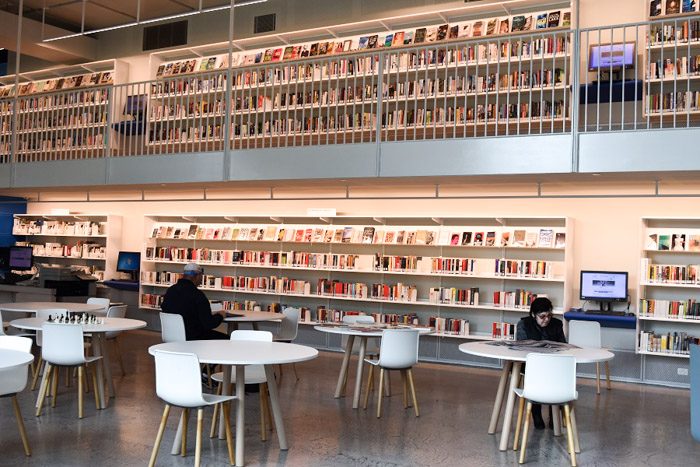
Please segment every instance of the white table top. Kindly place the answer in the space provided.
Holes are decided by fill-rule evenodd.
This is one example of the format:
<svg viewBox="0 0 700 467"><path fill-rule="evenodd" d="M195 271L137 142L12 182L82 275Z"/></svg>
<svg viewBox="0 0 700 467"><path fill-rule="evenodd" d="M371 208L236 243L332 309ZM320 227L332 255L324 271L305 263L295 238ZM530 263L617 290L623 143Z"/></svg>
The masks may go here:
<svg viewBox="0 0 700 467"><path fill-rule="evenodd" d="M331 324L327 325L320 325L314 326L314 329L323 332L347 335L371 337L381 337L384 330L387 329L397 329L395 328L381 327L376 325L366 324L355 324L350 326L338 324ZM419 335L429 334L434 331L430 328L424 327L404 327L407 329L415 329L419 331ZM374 331L369 329L376 327Z"/></svg>
<svg viewBox="0 0 700 467"><path fill-rule="evenodd" d="M505 346L499 346L491 345L487 342L471 342L459 345L459 350L464 353L482 357L514 361L525 361L528 353L537 353L537 348L527 351L511 349ZM559 351L552 354L559 355L571 355L575 357L577 363L591 363L608 361L614 358L614 354L606 349L596 348L576 348Z"/></svg>
<svg viewBox="0 0 700 467"><path fill-rule="evenodd" d="M235 310L237 311L227 311L227 317L223 319L226 322L252 322L269 321L284 319L284 314L280 313L256 311L250 312Z"/></svg>
<svg viewBox="0 0 700 467"><path fill-rule="evenodd" d="M22 366L28 364L34 360L34 356L30 353L7 349L0 349L0 369L9 369Z"/></svg>
<svg viewBox="0 0 700 467"><path fill-rule="evenodd" d="M174 352L195 353L201 363L220 364L226 365L283 364L310 360L318 357L318 350L302 345L286 343L239 340L232 341L228 340L192 340L194 341L176 342L159 344L149 347L149 354L154 355L154 351L161 350Z"/></svg>
<svg viewBox="0 0 700 467"><path fill-rule="evenodd" d="M34 313L39 310L50 309L65 309L71 312L77 312L94 313L101 312L106 313L104 306L94 304L65 302L16 302L14 303L0 303L0 311L23 312L30 313Z"/></svg>
<svg viewBox="0 0 700 467"><path fill-rule="evenodd" d="M84 333L99 333L134 330L145 327L148 324L144 321L126 318L102 318L105 324L86 324L82 325ZM10 325L16 328L28 330L41 330L42 325L46 320L45 318L24 318L11 321Z"/></svg>

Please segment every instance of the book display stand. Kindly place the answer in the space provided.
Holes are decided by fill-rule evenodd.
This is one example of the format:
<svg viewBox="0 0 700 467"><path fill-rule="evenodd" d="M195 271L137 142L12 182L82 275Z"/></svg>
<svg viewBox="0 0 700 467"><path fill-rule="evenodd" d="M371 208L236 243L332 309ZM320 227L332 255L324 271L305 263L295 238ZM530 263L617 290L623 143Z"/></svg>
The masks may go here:
<svg viewBox="0 0 700 467"><path fill-rule="evenodd" d="M74 266L95 277L100 281L114 277L116 273L116 259L121 243L121 228L122 220L120 216L96 214L55 215L49 214L15 214L12 235L24 237L25 241L17 242L17 245L33 246L34 264L45 263L57 264L61 266Z"/></svg>
<svg viewBox="0 0 700 467"><path fill-rule="evenodd" d="M201 287L212 300L220 301L225 310L251 310L256 306L276 310L289 306L301 308L301 324L340 322L345 314L373 314L378 322L428 325L436 329L437 336L492 340L496 324L499 329L497 338L508 338L512 327L529 309L529 303L536 295L546 295L552 300L558 315L569 306L571 259L567 246L572 241L573 229L568 218L489 218L295 217L183 216L153 215L146 217L146 243L142 255L140 304L142 308L157 310L167 288L181 277L183 265L193 261L203 266L205 273Z"/></svg>
<svg viewBox="0 0 700 467"><path fill-rule="evenodd" d="M641 354L689 358L689 344L697 343L700 338L700 276L700 219L643 218L644 230L643 246L640 271L638 323L637 328L637 352Z"/></svg>

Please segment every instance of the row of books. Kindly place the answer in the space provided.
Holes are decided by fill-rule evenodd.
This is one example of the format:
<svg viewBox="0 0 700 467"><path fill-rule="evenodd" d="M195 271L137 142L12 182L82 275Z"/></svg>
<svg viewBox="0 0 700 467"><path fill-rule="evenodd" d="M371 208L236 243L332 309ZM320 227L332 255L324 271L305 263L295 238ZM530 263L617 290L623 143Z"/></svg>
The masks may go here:
<svg viewBox="0 0 700 467"><path fill-rule="evenodd" d="M661 44L674 45L678 44L680 48L686 43L700 40L700 20L681 21L676 21L665 23L651 25L647 38L647 42L652 46Z"/></svg>
<svg viewBox="0 0 700 467"><path fill-rule="evenodd" d="M225 115L225 102L220 98L215 100L205 100L185 102L156 102L151 105L149 116L150 120L160 120L174 118L199 117L207 117L214 116L221 117Z"/></svg>
<svg viewBox="0 0 700 467"><path fill-rule="evenodd" d="M688 299L683 301L677 300L641 299L640 298L639 313L640 317L668 318L687 319L695 319L700 320L700 303L693 299Z"/></svg>
<svg viewBox="0 0 700 467"><path fill-rule="evenodd" d="M231 66L244 66L262 63L268 63L331 55L345 52L437 42L452 39L465 39L527 31L570 26L571 12L567 10L555 11L524 15L519 15L418 28L406 31L394 31L382 36L377 34L350 38L342 38L332 41L326 41L259 50L252 53L238 53L233 55ZM156 77L160 77L211 70L228 67L228 56L227 55L186 60L162 64L157 68Z"/></svg>
<svg viewBox="0 0 700 467"><path fill-rule="evenodd" d="M652 264L649 258L641 258L641 264L642 278L644 282L657 283L697 284L700 284L700 264L695 265L661 264Z"/></svg>
<svg viewBox="0 0 700 467"><path fill-rule="evenodd" d="M250 241L312 243L397 244L469 246L498 246L556 248L564 248L566 241L565 232L549 228L478 228L458 227L422 228L398 227L394 228L367 226L354 226L272 225L161 223L154 226L149 238L160 239Z"/></svg>
<svg viewBox="0 0 700 467"><path fill-rule="evenodd" d="M696 0L648 0L649 6L649 16L654 17L668 15L674 15L682 13L693 13L697 11Z"/></svg>
<svg viewBox="0 0 700 467"><path fill-rule="evenodd" d="M436 287L429 290L429 303L444 304L457 304L479 306L479 288L475 287L466 289L461 289L453 287Z"/></svg>
<svg viewBox="0 0 700 467"><path fill-rule="evenodd" d="M664 113L669 115L675 112L695 112L700 111L700 91L676 91L678 92L649 94L646 97L646 112L649 114L657 114Z"/></svg>
<svg viewBox="0 0 700 467"><path fill-rule="evenodd" d="M22 113L44 111L70 110L76 107L91 106L95 105L100 106L105 106L108 102L108 91L106 89L88 90L53 95L35 96L16 100L17 113ZM7 100L5 101L0 101L0 113L8 113L15 112L15 100Z"/></svg>
<svg viewBox="0 0 700 467"><path fill-rule="evenodd" d="M493 296L493 302L494 306L500 306L508 308L517 308L528 309L533 300L539 295L534 292L522 289L517 289L513 291L494 291Z"/></svg>
<svg viewBox="0 0 700 467"><path fill-rule="evenodd" d="M106 123L107 119L107 115L104 109L95 108L90 111L83 107L66 112L46 114L42 113L25 114L16 119L18 131L29 130L37 130L41 131L61 129L68 127L82 126L100 123Z"/></svg>
<svg viewBox="0 0 700 467"><path fill-rule="evenodd" d="M639 351L672 354L678 354L685 355L689 354L689 346L694 344L696 345L700 343L700 338L694 337L689 335L685 332L669 332L665 334L659 334L651 332L641 331L639 337Z"/></svg>
<svg viewBox="0 0 700 467"><path fill-rule="evenodd" d="M492 322L492 332L491 336L493 339L504 340L515 340L516 334L516 330L517 326L514 324L506 322Z"/></svg>
<svg viewBox="0 0 700 467"><path fill-rule="evenodd" d="M507 276L532 277L545 278L551 278L553 273L552 268L552 263L548 261L534 260L521 260L499 259L495 259L495 265L494 272L496 275Z"/></svg>
<svg viewBox="0 0 700 467"><path fill-rule="evenodd" d="M440 334L460 336L468 336L470 333L469 321L464 319L454 318L449 318L430 316L428 322L429 326L434 329L436 334Z"/></svg>
<svg viewBox="0 0 700 467"><path fill-rule="evenodd" d="M76 132L67 135L61 134L46 135L42 134L39 138L17 138L16 153L28 152L47 151L63 151L101 148L103 146L104 136L101 129L87 134Z"/></svg>
<svg viewBox="0 0 700 467"><path fill-rule="evenodd" d="M68 90L82 87L91 86L108 85L113 84L113 71L106 71L104 72L97 72L80 75L36 81L19 84L16 93L14 85L0 86L0 98L11 97L16 95L21 96L32 94L62 90Z"/></svg>
<svg viewBox="0 0 700 467"><path fill-rule="evenodd" d="M13 235L65 235L88 236L104 235L106 231L106 223L90 221L70 221L39 219L30 219L19 217L15 217L13 221L13 227L12 231Z"/></svg>
<svg viewBox="0 0 700 467"><path fill-rule="evenodd" d="M700 234L688 232L684 233L670 233L663 233L665 234L653 233L649 233L646 238L645 247L646 250L672 251L700 251Z"/></svg>
<svg viewBox="0 0 700 467"><path fill-rule="evenodd" d="M152 99L162 99L169 96L178 96L184 94L196 94L217 93L224 94L227 81L226 74L217 74L201 77L189 77L184 79L161 81L151 84L151 95Z"/></svg>
<svg viewBox="0 0 700 467"><path fill-rule="evenodd" d="M653 60L649 62L648 79L671 79L680 80L687 79L693 76L700 74L700 55L693 55L689 56L684 56L676 58L666 58L662 60Z"/></svg>
<svg viewBox="0 0 700 467"><path fill-rule="evenodd" d="M72 245L49 242L43 244L39 244L23 242L17 242L17 246L32 246L32 255L38 256L65 257L91 259L106 259L106 247L103 245L92 243L78 242Z"/></svg>

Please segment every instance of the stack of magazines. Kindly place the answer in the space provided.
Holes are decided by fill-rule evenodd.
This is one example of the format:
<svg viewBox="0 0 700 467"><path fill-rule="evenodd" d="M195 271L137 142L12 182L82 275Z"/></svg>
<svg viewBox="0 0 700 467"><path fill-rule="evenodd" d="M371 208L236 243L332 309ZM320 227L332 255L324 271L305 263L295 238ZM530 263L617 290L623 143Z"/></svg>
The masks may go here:
<svg viewBox="0 0 700 467"><path fill-rule="evenodd" d="M570 349L579 348L579 347L566 343L544 340L521 340L517 341L503 340L488 342L488 345L500 346L504 346L516 351L531 351L539 353L554 353Z"/></svg>

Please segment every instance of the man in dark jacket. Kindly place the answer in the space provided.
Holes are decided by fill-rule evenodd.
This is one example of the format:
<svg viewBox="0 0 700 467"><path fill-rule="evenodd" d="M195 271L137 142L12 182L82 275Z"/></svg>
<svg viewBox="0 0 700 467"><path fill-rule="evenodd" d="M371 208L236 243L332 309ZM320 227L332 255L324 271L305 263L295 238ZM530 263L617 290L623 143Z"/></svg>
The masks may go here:
<svg viewBox="0 0 700 467"><path fill-rule="evenodd" d="M545 297L538 297L531 303L529 316L522 318L517 325L516 340L523 340L529 339L538 341L545 340L560 342L566 342L562 321L553 317L553 306L550 300ZM540 404L532 404L532 415L535 428L542 429L545 427ZM550 428L552 425L552 419L550 414Z"/></svg>
<svg viewBox="0 0 700 467"><path fill-rule="evenodd" d="M188 263L184 268L184 277L180 279L166 291L161 307L163 312L182 315L185 328L186 340L229 339L226 334L213 330L222 323L225 313L222 309L218 314L212 314L210 303L205 294L197 288L201 282L204 271L197 263Z"/></svg>

